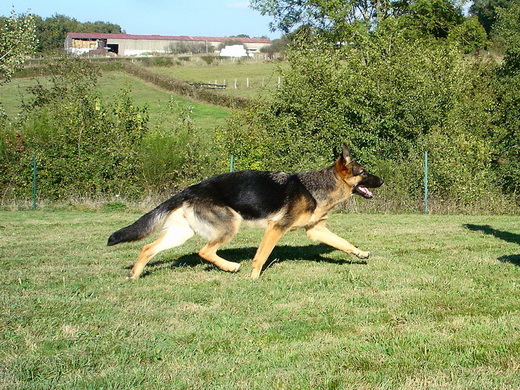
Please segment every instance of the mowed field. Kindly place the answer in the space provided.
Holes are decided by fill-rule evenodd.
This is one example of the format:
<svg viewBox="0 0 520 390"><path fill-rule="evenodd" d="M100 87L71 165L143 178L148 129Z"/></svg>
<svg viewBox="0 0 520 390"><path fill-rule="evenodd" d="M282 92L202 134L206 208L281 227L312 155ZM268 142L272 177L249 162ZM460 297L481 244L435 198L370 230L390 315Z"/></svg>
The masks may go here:
<svg viewBox="0 0 520 390"><path fill-rule="evenodd" d="M200 260L196 254L204 242L196 238L153 259L140 280L131 282L124 280L143 242L105 247L107 236L115 230L135 220L141 214L126 212L86 212L45 209L37 211L0 212L0 254L2 269L0 276L0 389L446 389L520 389L520 220L512 216L454 216L333 214L329 222L331 229L374 255L365 262L309 240L302 231L291 232L281 239L259 281L250 280L251 259L263 233L247 227L219 253L243 266L238 274L225 273Z"/></svg>

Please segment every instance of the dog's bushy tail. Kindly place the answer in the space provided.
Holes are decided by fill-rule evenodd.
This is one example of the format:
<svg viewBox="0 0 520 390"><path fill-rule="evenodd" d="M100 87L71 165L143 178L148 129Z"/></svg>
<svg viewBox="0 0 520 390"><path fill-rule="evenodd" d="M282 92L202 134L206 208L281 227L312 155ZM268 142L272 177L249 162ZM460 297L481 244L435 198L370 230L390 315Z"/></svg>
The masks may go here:
<svg viewBox="0 0 520 390"><path fill-rule="evenodd" d="M157 228L161 227L169 213L182 205L184 198L181 193L174 196L142 216L136 221L134 223L115 232L109 237L107 245L112 246L124 242L136 241L145 238L154 232Z"/></svg>

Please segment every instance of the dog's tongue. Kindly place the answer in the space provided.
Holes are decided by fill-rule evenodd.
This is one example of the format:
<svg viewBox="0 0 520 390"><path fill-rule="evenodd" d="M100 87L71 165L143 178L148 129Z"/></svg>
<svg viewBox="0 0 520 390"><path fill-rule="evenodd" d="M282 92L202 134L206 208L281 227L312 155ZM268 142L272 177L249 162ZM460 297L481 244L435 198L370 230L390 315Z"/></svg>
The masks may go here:
<svg viewBox="0 0 520 390"><path fill-rule="evenodd" d="M372 198L373 197L373 193L367 188L363 186L358 186L357 189L358 192L360 193L364 196L368 198Z"/></svg>

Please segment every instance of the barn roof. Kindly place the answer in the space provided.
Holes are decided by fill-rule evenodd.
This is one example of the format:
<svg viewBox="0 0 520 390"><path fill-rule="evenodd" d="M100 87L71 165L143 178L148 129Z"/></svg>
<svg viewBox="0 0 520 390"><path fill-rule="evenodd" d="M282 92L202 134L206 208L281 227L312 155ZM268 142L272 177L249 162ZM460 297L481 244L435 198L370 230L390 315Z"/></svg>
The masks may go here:
<svg viewBox="0 0 520 390"><path fill-rule="evenodd" d="M216 37L194 36L173 36L151 35L118 34L96 33L76 33L72 32L67 34L67 37L74 39L122 39L145 40L157 40L180 41L198 41L223 42L231 39L240 41L244 43L271 43L270 39L262 38L227 37Z"/></svg>

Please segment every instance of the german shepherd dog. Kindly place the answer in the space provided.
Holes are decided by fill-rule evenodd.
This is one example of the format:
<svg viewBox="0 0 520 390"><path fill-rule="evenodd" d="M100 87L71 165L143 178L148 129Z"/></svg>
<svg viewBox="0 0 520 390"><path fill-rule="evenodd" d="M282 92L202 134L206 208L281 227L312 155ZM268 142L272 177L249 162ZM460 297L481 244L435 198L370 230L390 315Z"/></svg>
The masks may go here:
<svg viewBox="0 0 520 390"><path fill-rule="evenodd" d="M251 279L258 279L265 262L282 235L291 229L305 228L309 239L326 244L365 260L371 256L370 252L363 251L328 230L325 225L328 213L333 207L353 194L372 199L373 195L369 188L376 188L384 184L382 179L369 173L358 163L351 161L348 147L343 145L342 154L333 165L321 170L292 174L286 173L249 170L217 175L185 189L141 217L134 223L113 233L108 240L108 246L143 239L162 226L162 233L156 241L143 247L138 258L129 275L129 279L138 279L145 266L155 255L164 250L182 245L196 233L205 238L208 242L199 252L199 256L225 271L237 272L241 264L228 261L218 256L217 251L220 246L229 242L238 231L242 220L260 223L265 226L264 235L253 259Z"/></svg>

